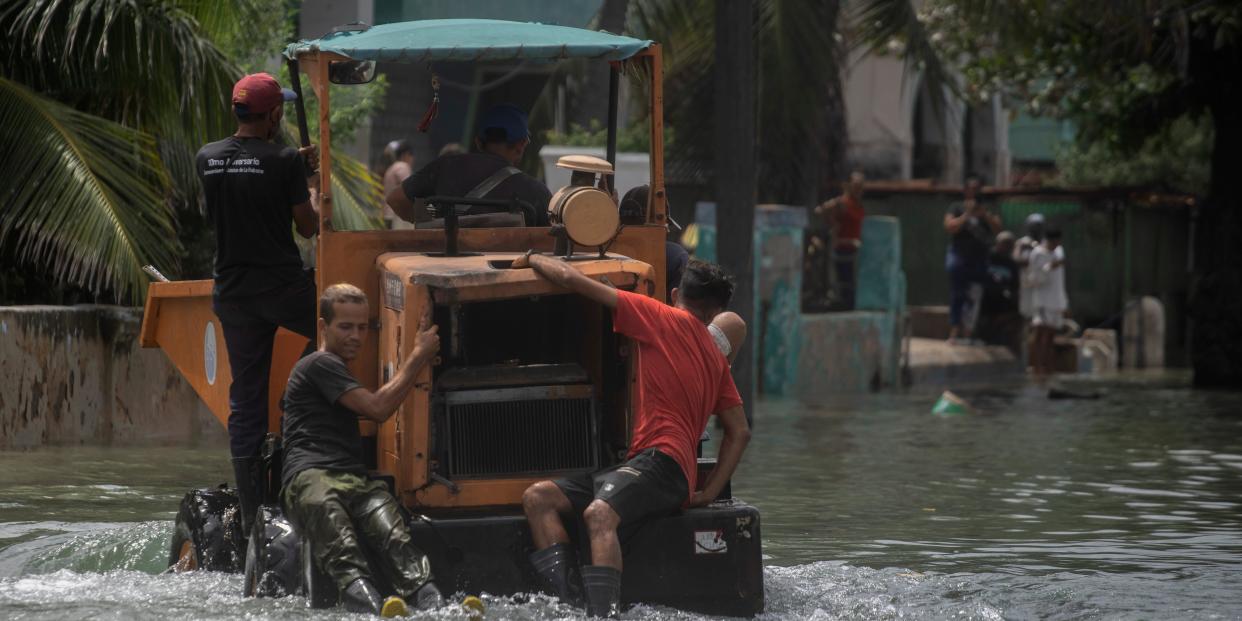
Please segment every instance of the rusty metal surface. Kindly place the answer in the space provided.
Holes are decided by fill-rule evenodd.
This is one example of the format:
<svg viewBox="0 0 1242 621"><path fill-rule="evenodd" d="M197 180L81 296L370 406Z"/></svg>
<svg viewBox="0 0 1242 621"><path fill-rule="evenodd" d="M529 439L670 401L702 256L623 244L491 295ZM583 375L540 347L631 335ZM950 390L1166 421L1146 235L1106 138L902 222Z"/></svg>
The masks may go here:
<svg viewBox="0 0 1242 621"><path fill-rule="evenodd" d="M494 253L460 257L435 257L417 253L392 253L379 256L377 262L384 272L398 275L403 281L432 288L437 305L486 299L491 300L563 293L562 289L530 269L510 269L505 267L520 255L516 253ZM609 255L606 259L576 258L570 264L589 277L606 280L617 287L635 291L641 281L653 281L650 265L619 255Z"/></svg>

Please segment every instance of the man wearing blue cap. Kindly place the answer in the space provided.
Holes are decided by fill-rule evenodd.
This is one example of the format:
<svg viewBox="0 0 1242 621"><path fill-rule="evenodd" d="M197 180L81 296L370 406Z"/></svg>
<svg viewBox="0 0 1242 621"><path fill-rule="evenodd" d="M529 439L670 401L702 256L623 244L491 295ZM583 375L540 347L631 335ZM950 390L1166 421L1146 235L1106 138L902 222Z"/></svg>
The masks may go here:
<svg viewBox="0 0 1242 621"><path fill-rule="evenodd" d="M545 185L517 168L530 141L526 113L514 106L505 104L492 107L483 114L475 142L476 152L440 156L406 179L401 186L388 194L387 203L399 217L412 222L423 222L431 219L423 199L432 196L501 199L518 198L533 207L533 213L526 213L525 226L548 226L547 207L552 195ZM468 216L495 212L495 208L472 207L462 214ZM470 226L470 219L465 219L462 226Z"/></svg>
<svg viewBox="0 0 1242 621"><path fill-rule="evenodd" d="M317 152L313 146L298 150L275 142L283 116L283 103L297 97L265 72L244 76L233 88L232 102L239 125L234 135L202 147L197 154L197 171L203 186L205 204L215 224L216 248L214 267L213 309L221 324L231 369L229 430L231 452L245 532L249 529L262 495L259 450L267 430L268 387L272 349L279 326L315 340L316 285L304 268L290 228L293 223L302 237L311 238L318 230L318 217L312 206L307 173L318 167Z"/></svg>

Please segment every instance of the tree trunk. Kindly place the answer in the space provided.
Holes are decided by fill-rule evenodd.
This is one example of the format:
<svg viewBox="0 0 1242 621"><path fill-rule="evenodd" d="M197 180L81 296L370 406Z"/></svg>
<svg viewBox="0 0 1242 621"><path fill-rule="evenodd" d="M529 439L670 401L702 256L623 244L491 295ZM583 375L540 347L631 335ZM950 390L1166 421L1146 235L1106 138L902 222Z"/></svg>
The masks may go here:
<svg viewBox="0 0 1242 621"><path fill-rule="evenodd" d="M717 255L722 266L736 278L736 285L732 307L750 326L749 334L757 336L761 331L756 321L753 283L752 248L756 186L755 163L756 104L754 9L752 0L731 0L716 3L714 84L715 106L715 148L714 181L717 210ZM739 353L733 365L734 378L742 398L748 405L748 419L753 415L754 371L757 346L753 337Z"/></svg>
<svg viewBox="0 0 1242 621"><path fill-rule="evenodd" d="M1235 169L1234 152L1242 141L1242 117L1235 101L1221 96L1211 108L1215 127L1215 135L1211 166L1211 195L1199 211L1195 239L1195 272L1190 307L1192 320L1191 356L1196 386L1242 389L1242 215L1238 214L1242 206L1242 188L1231 174Z"/></svg>
<svg viewBox="0 0 1242 621"><path fill-rule="evenodd" d="M839 194L841 184L849 173L848 150L848 131L842 75L842 69L848 62L848 53L842 49L837 56L837 62L825 76L825 104L818 143L820 164L817 168L818 174L815 185L818 192L818 202ZM834 0L828 4L827 9L831 17L829 24L825 24L825 28L831 28L835 33L840 16L840 1Z"/></svg>
<svg viewBox="0 0 1242 621"><path fill-rule="evenodd" d="M609 86L609 67L605 64L597 62L583 63L582 72L582 81L573 105L570 121L588 128L592 120L598 120L603 127L607 122ZM613 34L623 34L626 26L626 17L628 10L628 0L604 0L599 16L597 30L606 31Z"/></svg>

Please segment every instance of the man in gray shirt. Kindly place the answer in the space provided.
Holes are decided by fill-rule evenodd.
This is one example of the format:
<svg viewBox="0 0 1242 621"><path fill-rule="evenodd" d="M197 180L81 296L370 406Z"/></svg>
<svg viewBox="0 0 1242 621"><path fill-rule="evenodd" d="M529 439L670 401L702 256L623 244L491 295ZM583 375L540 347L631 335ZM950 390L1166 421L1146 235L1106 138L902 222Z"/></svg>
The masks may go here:
<svg viewBox="0 0 1242 621"><path fill-rule="evenodd" d="M441 595L432 582L428 558L415 546L395 500L383 482L367 479L358 424L359 415L381 423L389 418L413 388L418 375L440 349L437 330L425 315L414 341L413 350L392 379L374 392L360 385L345 365L356 357L370 327L368 301L363 292L351 284L328 286L320 300L320 350L301 359L293 368L284 397L282 497L286 512L301 536L310 540L313 562L336 582L347 610L392 616L405 614L407 602L421 609L439 604ZM397 595L383 601L373 582L363 546L373 552Z"/></svg>

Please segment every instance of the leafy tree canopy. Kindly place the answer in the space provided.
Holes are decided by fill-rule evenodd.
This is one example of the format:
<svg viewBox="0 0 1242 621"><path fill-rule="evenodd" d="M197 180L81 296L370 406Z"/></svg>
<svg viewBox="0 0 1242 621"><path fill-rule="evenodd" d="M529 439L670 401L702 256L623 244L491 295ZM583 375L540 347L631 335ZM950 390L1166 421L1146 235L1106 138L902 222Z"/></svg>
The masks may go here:
<svg viewBox="0 0 1242 621"><path fill-rule="evenodd" d="M1011 104L1035 114L1073 119L1085 144L1102 143L1099 148L1133 152L1187 114L1194 120L1237 95L1236 78L1220 71L1238 68L1242 28L1242 3L1226 0L1106 0L1095 2L1049 2L1042 0L928 0L917 15L941 56L960 62L966 97L982 101L999 92Z"/></svg>

